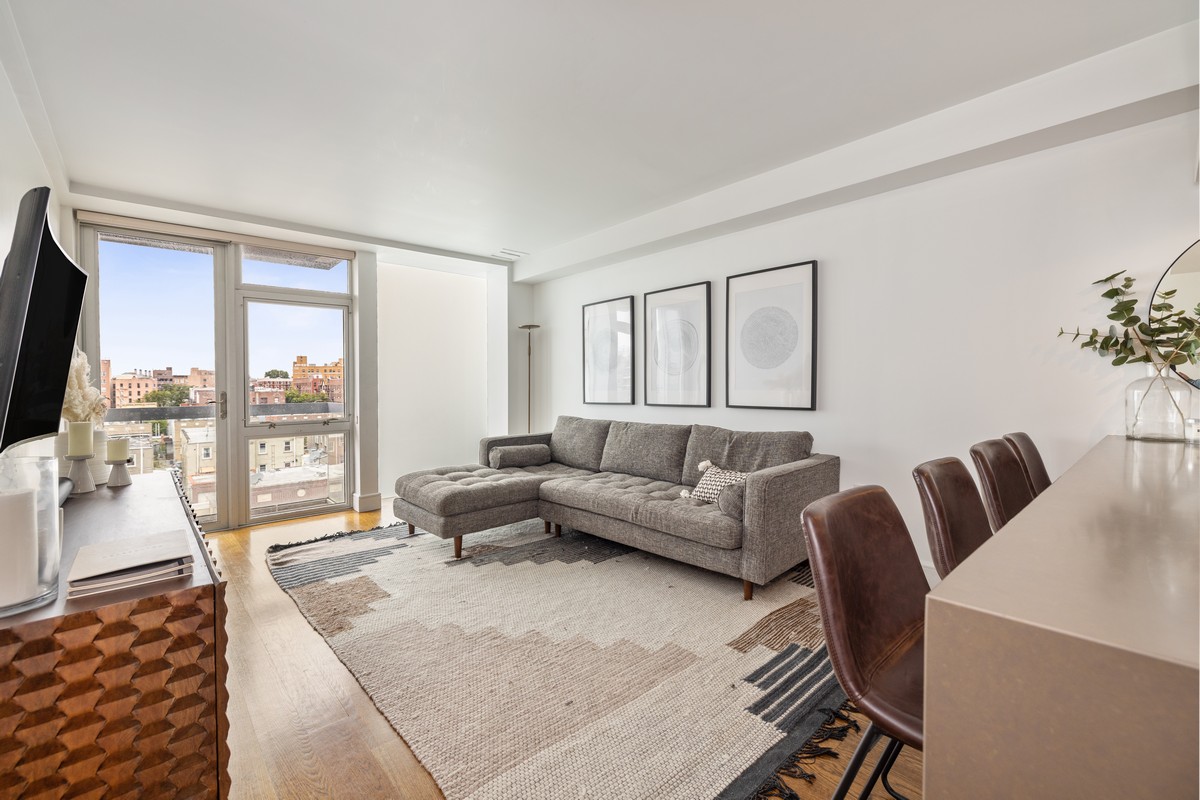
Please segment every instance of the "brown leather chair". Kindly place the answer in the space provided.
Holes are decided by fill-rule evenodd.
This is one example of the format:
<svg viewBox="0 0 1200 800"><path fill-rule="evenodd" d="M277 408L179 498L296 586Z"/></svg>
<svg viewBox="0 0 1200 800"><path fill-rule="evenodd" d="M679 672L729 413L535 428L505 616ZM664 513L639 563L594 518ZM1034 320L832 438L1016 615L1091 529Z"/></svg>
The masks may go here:
<svg viewBox="0 0 1200 800"><path fill-rule="evenodd" d="M1043 461L1037 448L1030 437L1024 432L1004 434L1004 439L1015 451L1031 489L1033 496L1037 496L1049 486L1051 482Z"/></svg>
<svg viewBox="0 0 1200 800"><path fill-rule="evenodd" d="M943 578L993 535L985 509L974 480L963 462L956 458L948 457L926 462L915 468L913 474L922 503L929 543L938 575Z"/></svg>
<svg viewBox="0 0 1200 800"><path fill-rule="evenodd" d="M880 776L887 791L897 798L886 777L903 744L923 749L923 666L924 599L929 587L909 533L894 502L881 486L862 486L817 500L804 509L802 519L827 647L835 674L848 697L871 721L844 774L833 798L844 798L868 752L881 735L891 738L861 797L867 797Z"/></svg>
<svg viewBox="0 0 1200 800"><path fill-rule="evenodd" d="M1033 492L1013 448L1004 439L992 439L973 445L970 450L982 487L988 516L993 532L997 532L1033 500Z"/></svg>

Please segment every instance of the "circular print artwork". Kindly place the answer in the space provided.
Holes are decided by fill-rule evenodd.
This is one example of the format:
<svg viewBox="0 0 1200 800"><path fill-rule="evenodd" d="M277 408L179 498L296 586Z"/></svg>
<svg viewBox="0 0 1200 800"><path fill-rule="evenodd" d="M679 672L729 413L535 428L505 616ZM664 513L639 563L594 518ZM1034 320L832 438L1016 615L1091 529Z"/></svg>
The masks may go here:
<svg viewBox="0 0 1200 800"><path fill-rule="evenodd" d="M799 342L799 327L793 316L785 310L776 306L766 306L751 313L743 325L741 333L741 346L742 354L751 365L763 370L776 368L784 363L795 351Z"/></svg>
<svg viewBox="0 0 1200 800"><path fill-rule="evenodd" d="M667 375L678 376L692 368L699 356L699 335L695 326L688 321L675 319L668 321L660 327L654 355L655 362Z"/></svg>

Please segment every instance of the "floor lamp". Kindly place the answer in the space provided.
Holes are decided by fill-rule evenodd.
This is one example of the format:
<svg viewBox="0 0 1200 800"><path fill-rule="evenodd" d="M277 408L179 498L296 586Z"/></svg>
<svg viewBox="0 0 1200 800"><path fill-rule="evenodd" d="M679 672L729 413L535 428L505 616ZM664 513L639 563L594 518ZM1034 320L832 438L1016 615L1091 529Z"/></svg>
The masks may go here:
<svg viewBox="0 0 1200 800"><path fill-rule="evenodd" d="M541 327L536 324L523 324L518 328L527 331L527 432L532 434L531 421L532 395L532 331Z"/></svg>

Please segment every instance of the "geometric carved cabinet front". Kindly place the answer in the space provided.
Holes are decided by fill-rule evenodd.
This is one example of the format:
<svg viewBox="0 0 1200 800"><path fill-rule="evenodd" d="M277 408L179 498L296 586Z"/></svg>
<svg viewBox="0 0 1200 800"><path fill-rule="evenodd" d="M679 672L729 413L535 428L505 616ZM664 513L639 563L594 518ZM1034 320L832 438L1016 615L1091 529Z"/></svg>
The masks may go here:
<svg viewBox="0 0 1200 800"><path fill-rule="evenodd" d="M86 611L0 629L0 798L215 798L228 796L224 630L224 582L153 595Z"/></svg>

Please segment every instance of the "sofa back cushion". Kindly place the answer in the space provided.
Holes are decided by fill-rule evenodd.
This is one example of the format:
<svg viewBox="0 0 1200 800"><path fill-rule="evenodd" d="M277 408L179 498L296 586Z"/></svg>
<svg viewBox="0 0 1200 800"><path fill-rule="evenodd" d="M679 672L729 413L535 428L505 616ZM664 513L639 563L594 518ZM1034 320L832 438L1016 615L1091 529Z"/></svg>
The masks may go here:
<svg viewBox="0 0 1200 800"><path fill-rule="evenodd" d="M681 482L685 455L692 426L613 421L609 429L600 466L601 471L623 473L677 484Z"/></svg>
<svg viewBox="0 0 1200 800"><path fill-rule="evenodd" d="M734 431L706 425L693 425L685 454L682 483L695 487L702 475L698 465L707 459L719 467L740 472L751 472L807 458L811 455L813 438L809 432L793 431Z"/></svg>
<svg viewBox="0 0 1200 800"><path fill-rule="evenodd" d="M575 468L599 471L602 457L611 421L587 419L569 416L559 416L551 437L550 445L552 460Z"/></svg>

